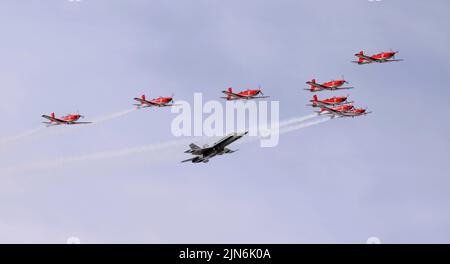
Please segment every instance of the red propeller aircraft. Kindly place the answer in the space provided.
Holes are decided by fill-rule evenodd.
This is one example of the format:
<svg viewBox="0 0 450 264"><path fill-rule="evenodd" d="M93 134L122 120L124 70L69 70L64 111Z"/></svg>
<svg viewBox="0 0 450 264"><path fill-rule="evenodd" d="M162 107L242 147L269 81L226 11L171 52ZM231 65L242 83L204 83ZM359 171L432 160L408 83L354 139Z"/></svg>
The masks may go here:
<svg viewBox="0 0 450 264"><path fill-rule="evenodd" d="M154 107L163 107L174 106L174 104L173 95L169 97L160 97L150 100L146 100L146 96L142 94L141 98L133 98L141 104L134 104L139 110L139 108Z"/></svg>
<svg viewBox="0 0 450 264"><path fill-rule="evenodd" d="M69 114L60 118L55 117L55 113L51 113L51 115L50 116L46 115L42 115L42 117L49 120L51 122L42 122L48 126L59 125L67 125L86 124L90 124L93 122L77 122L80 118L84 118L84 116L79 114Z"/></svg>
<svg viewBox="0 0 450 264"><path fill-rule="evenodd" d="M251 90L247 90L236 93L233 93L233 91L231 87L227 89L229 90L227 91L223 91L221 92L227 95L227 97L220 97L229 100L235 100L246 99L244 100L254 99L269 98L269 96L264 96L263 92L262 92L260 87L257 89ZM263 96L258 96L258 95L262 95Z"/></svg>
<svg viewBox="0 0 450 264"><path fill-rule="evenodd" d="M342 87L344 84L349 83L344 79L343 78L340 80L334 80L320 84L318 82L317 84L315 79L313 79L310 81L309 81L305 83L311 86L309 89L304 89L307 90L308 90L312 92L316 92L326 90L330 90L330 91L334 90L351 89L354 87Z"/></svg>
<svg viewBox="0 0 450 264"><path fill-rule="evenodd" d="M365 55L363 51L358 52L360 53L355 54L356 57L358 57L358 61L351 61L360 65L364 64L368 64L376 62L379 63L402 61L404 60L402 59L395 59L395 55L399 52L395 51L383 52L369 56Z"/></svg>
<svg viewBox="0 0 450 264"><path fill-rule="evenodd" d="M349 96L332 97L327 99L319 100L317 96L318 95L314 95L312 100L309 101L313 104L309 104L308 106L318 107L327 106L336 106L341 105L354 103L351 101L352 102L347 101L348 97Z"/></svg>
<svg viewBox="0 0 450 264"><path fill-rule="evenodd" d="M331 118L340 117L353 117L370 114L372 112L367 112L367 109L361 108L356 108L352 105L344 105L332 108L323 105L321 111L316 112L319 114L327 114L331 115Z"/></svg>

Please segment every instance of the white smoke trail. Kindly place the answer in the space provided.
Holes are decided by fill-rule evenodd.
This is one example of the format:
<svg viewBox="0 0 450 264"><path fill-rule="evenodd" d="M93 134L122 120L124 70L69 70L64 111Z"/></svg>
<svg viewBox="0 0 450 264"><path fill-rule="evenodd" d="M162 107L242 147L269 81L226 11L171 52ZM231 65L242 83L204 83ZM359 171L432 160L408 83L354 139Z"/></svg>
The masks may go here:
<svg viewBox="0 0 450 264"><path fill-rule="evenodd" d="M283 134L291 132L304 128L316 125L322 123L326 122L332 119L331 117L327 117L318 120L306 123L304 123L284 128L286 129L281 129L279 132L279 134Z"/></svg>
<svg viewBox="0 0 450 264"><path fill-rule="evenodd" d="M312 119L318 117L318 114L316 113L315 113L301 117L292 118L284 121L279 122L279 126L280 128L291 124L298 123Z"/></svg>
<svg viewBox="0 0 450 264"><path fill-rule="evenodd" d="M88 161L97 161L106 159L119 158L143 153L154 152L153 157L149 156L149 162L152 160L157 161L161 161L163 156L161 152L171 150L173 151L164 157L170 159L175 159L180 152L176 147L185 147L194 141L199 141L199 138L184 138L166 142L136 147L110 151L97 152L78 156L66 157L59 158L48 161L39 162L20 166L7 171L14 173L28 170L39 169L48 169L72 163ZM314 114L302 117L290 119L279 123L280 130L272 132L282 134L308 127L328 121L331 118L326 118L315 121L304 123L304 121L318 116ZM254 141L260 139L261 137L256 136L252 137L247 137L236 142L235 144L242 144Z"/></svg>
<svg viewBox="0 0 450 264"><path fill-rule="evenodd" d="M331 120L331 118L330 117L326 117L315 121L307 122L297 122L295 123L291 122L287 125L285 125L281 126L282 122L280 124L280 130L277 131L275 130L268 133L275 134L279 134L279 135L295 131L304 128L312 126ZM236 142L235 144L237 145L246 143L258 140L262 138L261 136L255 136L251 137L246 137L246 138ZM307 118L309 119L304 119L307 120L312 118ZM314 116L317 117L317 115Z"/></svg>
<svg viewBox="0 0 450 264"><path fill-rule="evenodd" d="M40 127L38 128L32 129L21 133L21 134L0 140L0 147L1 147L15 143L23 139L31 137L37 134L45 129L45 127Z"/></svg>
<svg viewBox="0 0 450 264"><path fill-rule="evenodd" d="M51 136L57 135L70 131L76 130L84 127L98 124L118 118L126 115L136 110L136 108L132 108L124 110L114 113L108 115L95 118L92 120L92 124L81 125L77 125L76 127L71 126L70 129L56 129L56 127L46 127L44 126L26 131L19 134L18 135L3 139L0 139L0 149L5 146L20 142L22 140L27 138L31 138L32 136L36 135L40 132L49 132Z"/></svg>
<svg viewBox="0 0 450 264"><path fill-rule="evenodd" d="M9 170L5 170L5 172L13 172L15 173L29 170L38 169L48 169L62 166L67 164L86 161L96 161L100 160L124 157L153 151L157 156L159 151L166 150L172 148L184 146L192 142L193 138L184 138L182 139L174 140L166 142L142 146L117 150L98 152L76 156L56 158L51 160L38 162L26 165L23 165ZM150 155L148 159L151 159Z"/></svg>
<svg viewBox="0 0 450 264"><path fill-rule="evenodd" d="M92 125L98 124L104 122L121 117L133 112L137 109L133 107L133 108L128 109L105 116L96 118L94 118L92 122L93 122Z"/></svg>

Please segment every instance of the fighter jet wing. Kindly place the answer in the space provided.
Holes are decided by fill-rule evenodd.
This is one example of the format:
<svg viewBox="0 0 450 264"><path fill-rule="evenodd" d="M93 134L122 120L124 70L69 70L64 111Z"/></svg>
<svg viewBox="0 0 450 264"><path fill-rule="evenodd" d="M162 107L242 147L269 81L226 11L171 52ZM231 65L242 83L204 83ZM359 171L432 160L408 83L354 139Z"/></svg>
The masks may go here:
<svg viewBox="0 0 450 264"><path fill-rule="evenodd" d="M183 163L192 161L198 157L195 157L193 158L181 161L181 163Z"/></svg>

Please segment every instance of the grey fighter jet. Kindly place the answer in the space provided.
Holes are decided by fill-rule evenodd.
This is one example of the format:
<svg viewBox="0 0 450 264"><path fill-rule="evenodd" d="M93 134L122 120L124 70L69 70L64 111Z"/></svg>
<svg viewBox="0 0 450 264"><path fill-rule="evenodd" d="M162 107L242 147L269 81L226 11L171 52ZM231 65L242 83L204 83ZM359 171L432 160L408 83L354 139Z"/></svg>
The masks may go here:
<svg viewBox="0 0 450 264"><path fill-rule="evenodd" d="M238 151L236 150L231 150L225 147L236 141L248 133L248 131L241 133L233 133L223 138L217 142L212 146L206 145L202 148L197 145L193 143L189 145L190 149L184 152L192 154L196 157L189 159L181 161L183 162L187 162L191 161L193 163L201 163L199 162L207 163L213 157L217 155L229 154Z"/></svg>

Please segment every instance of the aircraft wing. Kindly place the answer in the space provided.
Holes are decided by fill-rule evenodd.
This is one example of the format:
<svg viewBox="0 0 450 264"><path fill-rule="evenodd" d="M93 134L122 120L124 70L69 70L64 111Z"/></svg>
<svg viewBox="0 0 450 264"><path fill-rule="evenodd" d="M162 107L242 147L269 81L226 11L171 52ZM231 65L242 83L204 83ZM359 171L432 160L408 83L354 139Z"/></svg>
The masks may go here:
<svg viewBox="0 0 450 264"><path fill-rule="evenodd" d="M245 98L247 97L231 92L227 91L223 91L221 92L227 95L238 98Z"/></svg>
<svg viewBox="0 0 450 264"><path fill-rule="evenodd" d="M403 61L403 59L390 59L386 60L381 60L378 62L394 62Z"/></svg>
<svg viewBox="0 0 450 264"><path fill-rule="evenodd" d="M313 103L307 105L308 106L320 107L324 108L322 107L327 107L331 105L334 105L332 104L325 103L318 101L316 101L314 106L313 102L312 101L311 99L311 102Z"/></svg>
<svg viewBox="0 0 450 264"><path fill-rule="evenodd" d="M193 157L195 158L191 158L186 160L180 161L183 163L192 161L198 157Z"/></svg>
<svg viewBox="0 0 450 264"><path fill-rule="evenodd" d="M47 119L51 121L51 122L60 123L68 123L67 121L57 118L45 115L42 115L42 117ZM46 123L50 123L48 122L43 122Z"/></svg>
<svg viewBox="0 0 450 264"><path fill-rule="evenodd" d="M270 98L270 96L260 96L256 97L249 97L246 99L257 99Z"/></svg>
<svg viewBox="0 0 450 264"><path fill-rule="evenodd" d="M70 122L70 124L92 124L92 122Z"/></svg>
<svg viewBox="0 0 450 264"><path fill-rule="evenodd" d="M135 98L133 99L141 103L142 104L146 104L146 106L138 105L136 106L145 107L156 106L160 106L160 104L158 104L145 100L144 100L140 98Z"/></svg>
<svg viewBox="0 0 450 264"><path fill-rule="evenodd" d="M375 62L378 60L371 57L365 55L359 54L355 54L355 56L358 56L356 57L361 58L371 62Z"/></svg>
<svg viewBox="0 0 450 264"><path fill-rule="evenodd" d="M370 114L372 112L357 113L347 112L343 112L342 115L344 117L354 117L364 115Z"/></svg>
<svg viewBox="0 0 450 264"><path fill-rule="evenodd" d="M326 103L318 101L314 102L316 103L315 107L327 107L332 106L345 105L355 103L352 101L346 101L338 103L337 102L335 103ZM307 104L307 106L314 106L312 100L310 100L311 104Z"/></svg>
<svg viewBox="0 0 450 264"><path fill-rule="evenodd" d="M305 83L309 85L310 85L320 90L321 90L328 88L318 83L314 83L310 81L309 81ZM307 88L309 89L304 89L307 90L311 90L311 88Z"/></svg>
<svg viewBox="0 0 450 264"><path fill-rule="evenodd" d="M234 153L235 152L239 150L237 149L238 150L233 150L226 148L224 148L224 153L231 154L229 153Z"/></svg>
<svg viewBox="0 0 450 264"><path fill-rule="evenodd" d="M335 87L337 88L332 88L332 90L341 90L352 89L355 87Z"/></svg>
<svg viewBox="0 0 450 264"><path fill-rule="evenodd" d="M369 64L373 62L374 61L365 61L361 62L357 61L352 61L350 62L356 63L361 65L364 64Z"/></svg>
<svg viewBox="0 0 450 264"><path fill-rule="evenodd" d="M257 99L269 98L271 96L240 96L239 98L235 98L221 97L221 98L229 100L233 100L244 99L246 100Z"/></svg>
<svg viewBox="0 0 450 264"><path fill-rule="evenodd" d="M343 116L347 116L344 111L338 111L331 108L327 106L322 106L322 108L329 112L329 113L333 115L337 115L341 117Z"/></svg>

